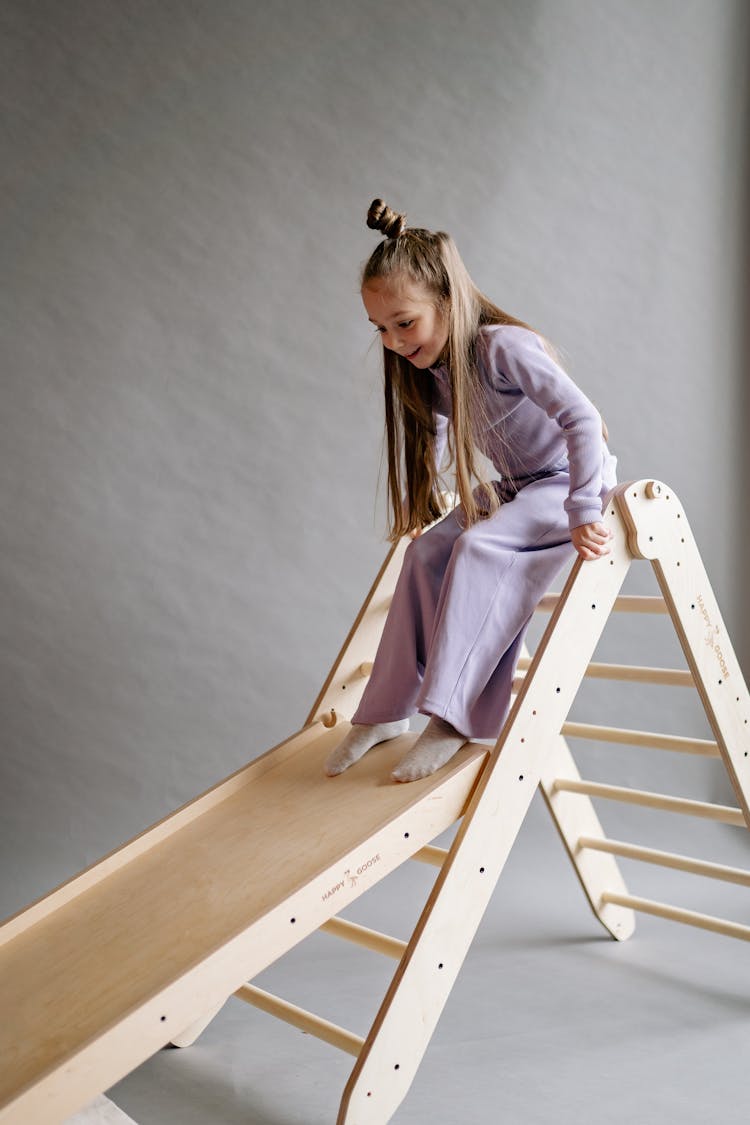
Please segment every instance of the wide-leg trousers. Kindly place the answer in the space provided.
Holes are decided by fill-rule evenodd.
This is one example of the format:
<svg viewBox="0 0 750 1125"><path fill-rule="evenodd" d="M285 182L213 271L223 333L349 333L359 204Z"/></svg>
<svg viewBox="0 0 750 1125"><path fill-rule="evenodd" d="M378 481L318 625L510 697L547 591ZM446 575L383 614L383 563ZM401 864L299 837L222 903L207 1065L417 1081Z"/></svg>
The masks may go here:
<svg viewBox="0 0 750 1125"><path fill-rule="evenodd" d="M570 490L569 474L563 470L527 484L514 494L502 481L491 482L503 502L494 515L466 529L462 504L408 544L367 686L351 721L371 724L405 718L415 712L442 717L468 738L496 740L508 713L515 667L533 611L562 569L570 566L576 557L563 504ZM604 464L602 501L615 485L614 456ZM473 494L481 501L482 485L478 485Z"/></svg>

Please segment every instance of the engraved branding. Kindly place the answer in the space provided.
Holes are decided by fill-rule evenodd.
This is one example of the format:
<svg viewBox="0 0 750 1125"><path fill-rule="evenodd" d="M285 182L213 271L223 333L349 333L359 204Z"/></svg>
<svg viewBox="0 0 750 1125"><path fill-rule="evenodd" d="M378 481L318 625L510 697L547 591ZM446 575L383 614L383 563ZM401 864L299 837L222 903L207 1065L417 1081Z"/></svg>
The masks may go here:
<svg viewBox="0 0 750 1125"><path fill-rule="evenodd" d="M698 594L697 599L697 603L706 625L705 644L712 649L716 656L724 678L729 678L730 673L725 661L718 639L720 633L720 629L718 625L713 626L702 596Z"/></svg>
<svg viewBox="0 0 750 1125"><path fill-rule="evenodd" d="M322 901L327 901L345 887L345 880L348 880L349 887L353 888L357 886L358 878L382 860L381 859L380 853L376 853L361 864L353 872L349 867L343 872L343 878L327 890L322 896Z"/></svg>

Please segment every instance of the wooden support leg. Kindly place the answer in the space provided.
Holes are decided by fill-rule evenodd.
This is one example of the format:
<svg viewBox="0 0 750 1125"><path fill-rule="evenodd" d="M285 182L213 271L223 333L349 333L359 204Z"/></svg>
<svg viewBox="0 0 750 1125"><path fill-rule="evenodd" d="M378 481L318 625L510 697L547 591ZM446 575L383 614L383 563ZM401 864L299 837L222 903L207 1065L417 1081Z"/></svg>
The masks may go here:
<svg viewBox="0 0 750 1125"><path fill-rule="evenodd" d="M631 487L621 489L616 499L627 528L633 555L651 562L719 748L720 753L750 829L750 696L684 510L677 497L668 486L657 481L637 482Z"/></svg>
<svg viewBox="0 0 750 1125"><path fill-rule="evenodd" d="M635 928L635 912L603 901L601 897L607 891L627 896L625 883L613 855L590 848L582 849L577 842L582 836L597 840L605 839L605 835L590 798L554 788L554 781L560 778L580 780L580 774L564 738L560 734L554 739L542 771L541 787L546 803L594 914L615 939L624 940L631 936Z"/></svg>

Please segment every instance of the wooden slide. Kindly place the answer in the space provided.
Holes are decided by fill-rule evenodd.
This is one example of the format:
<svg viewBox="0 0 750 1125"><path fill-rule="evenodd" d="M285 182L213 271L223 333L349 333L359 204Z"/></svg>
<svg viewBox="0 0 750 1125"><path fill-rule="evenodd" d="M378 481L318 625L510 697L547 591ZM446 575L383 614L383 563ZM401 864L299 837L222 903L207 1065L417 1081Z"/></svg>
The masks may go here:
<svg viewBox="0 0 750 1125"><path fill-rule="evenodd" d="M390 769L418 736L411 732L377 748L335 780L324 776L323 760L344 735L366 683L408 539L393 545L302 730L11 918L0 927L0 1123L18 1125L59 1123L169 1043L187 1047L233 994L356 1056L341 1103L338 1125L386 1125L407 1093L537 787L541 789L592 908L611 936L621 940L632 934L636 909L750 940L750 927L630 896L615 863L618 854L750 885L750 873L606 839L590 799L598 796L750 826L750 699L681 505L667 485L643 480L616 487L603 518L614 534L611 554L593 562L575 561L561 595L548 595L539 606L552 615L533 658L520 661L515 703L495 746L470 742L436 775L404 785L390 781ZM370 1031L365 1040L254 987L251 979L319 927L396 959L399 965ZM578 773L565 736L643 745L721 757L737 794L738 807L726 807L585 781ZM716 741L565 722L583 676L696 686ZM439 873L410 941L400 941L335 916L409 857L438 865ZM593 664L590 657L612 611L669 613L689 664L686 670ZM663 597L620 597L619 590L633 559L651 560ZM460 818L461 824L447 852L429 842Z"/></svg>

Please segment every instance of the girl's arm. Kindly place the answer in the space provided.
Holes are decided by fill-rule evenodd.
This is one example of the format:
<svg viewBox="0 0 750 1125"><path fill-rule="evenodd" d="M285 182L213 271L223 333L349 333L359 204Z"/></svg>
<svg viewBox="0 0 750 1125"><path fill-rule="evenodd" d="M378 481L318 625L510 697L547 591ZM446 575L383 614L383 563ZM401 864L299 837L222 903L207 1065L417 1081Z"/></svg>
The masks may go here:
<svg viewBox="0 0 750 1125"><path fill-rule="evenodd" d="M518 388L561 427L567 444L570 480L569 496L564 503L570 529L599 522L602 517L600 493L602 485L602 419L597 409L561 367L549 356L535 332L515 326L502 326L501 330L487 333L490 367L498 389Z"/></svg>

